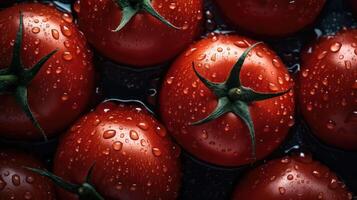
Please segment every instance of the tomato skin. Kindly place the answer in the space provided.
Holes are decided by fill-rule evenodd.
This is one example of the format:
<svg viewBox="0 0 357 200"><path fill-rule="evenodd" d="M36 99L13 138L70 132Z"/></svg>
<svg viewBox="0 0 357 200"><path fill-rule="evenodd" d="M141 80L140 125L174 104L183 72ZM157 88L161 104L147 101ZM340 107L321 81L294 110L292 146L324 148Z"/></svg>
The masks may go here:
<svg viewBox="0 0 357 200"><path fill-rule="evenodd" d="M217 97L199 81L192 68L193 61L199 73L209 80L215 82L222 82L226 80L231 69L246 48L255 41L244 37L231 35L219 35L211 38L206 38L193 45L173 63L166 76L161 89L159 102L161 117L168 130L180 145L190 153L202 160L212 164L230 167L236 167L252 162L252 146L248 129L243 121L232 113L228 113L213 121L200 125L193 126L189 124L204 118L213 111L217 104ZM261 159L276 149L288 133L289 127L293 125L294 101L293 90L283 96L263 101L251 103L250 110L255 127L257 159ZM241 73L242 85L260 92L275 92L287 90L293 87L292 80L279 57L265 45L258 45L246 60Z"/></svg>
<svg viewBox="0 0 357 200"><path fill-rule="evenodd" d="M65 136L61 139L54 163L54 172L58 175L71 182L76 183L82 183L89 168L95 163L93 174L92 183L99 193L106 199L111 199L130 200L134 199L153 200L159 199L170 200L176 199L180 183L181 173L180 175L179 149L167 136L165 128L146 111L143 108L132 105L116 105L110 102L106 102L98 106L96 110L90 113L79 120ZM61 190L58 193L61 198L66 200L77 199L75 196ZM131 130L137 131L134 134Z"/></svg>
<svg viewBox="0 0 357 200"><path fill-rule="evenodd" d="M1 55L0 62L1 69L9 66L12 58L12 48L11 43L15 38L19 25L19 11L23 12L24 26L22 60L23 64L27 67L33 67L41 58L57 48L60 50L47 61L41 70L32 81L28 87L28 98L30 107L44 130L47 136L52 137L62 131L75 120L87 106L94 89L94 70L92 64L92 56L87 46L86 41L73 23L70 16L59 11L52 7L37 3L29 3L16 5L0 12L0 16L3 20L0 23L0 30L3 34L0 40L0 51ZM15 101L14 97L6 94L0 96L0 126L1 132L0 137L4 137L9 139L26 140L35 140L42 139L40 132L36 129L20 107Z"/></svg>
<svg viewBox="0 0 357 200"><path fill-rule="evenodd" d="M262 36L270 36L277 37L289 35L296 32L313 23L322 9L326 1L327 0L298 0L300 1L264 0L215 0L215 1L222 13L227 19L228 22L240 29Z"/></svg>
<svg viewBox="0 0 357 200"><path fill-rule="evenodd" d="M6 200L9 199L41 199L52 200L56 199L55 194L55 188L50 180L37 174L31 172L23 168L24 166L28 167L39 168L43 169L44 168L43 164L33 157L25 154L21 152L10 150L0 150L0 199Z"/></svg>
<svg viewBox="0 0 357 200"><path fill-rule="evenodd" d="M347 200L352 199L352 194L348 192L345 185L339 181L336 175L325 166L305 154L301 154L304 156L299 156L285 157L281 159L273 160L247 173L243 179L241 179L234 192L232 200L258 200L262 199L269 200L284 200L288 199L293 200L313 200L317 199L332 200Z"/></svg>
<svg viewBox="0 0 357 200"><path fill-rule="evenodd" d="M201 27L203 7L203 0L197 0L190 1L182 0L176 0L173 5L165 0L153 0L152 3L154 8L166 19L177 27L183 27L181 31L169 27L146 13L141 12L134 17L123 29L118 32L113 32L120 22L122 13L120 8L111 0L105 0L101 1L93 0L81 0L77 8L80 28L85 34L91 44L103 55L119 63L130 65L137 67L144 67L163 63L173 58L183 50L199 35Z"/></svg>
<svg viewBox="0 0 357 200"><path fill-rule="evenodd" d="M356 96L357 82L357 65L356 44L357 30L344 30L333 36L325 37L316 42L302 54L302 64L301 71L299 75L299 100L303 116L314 134L323 141L328 144L346 150L357 150L357 136L356 132L357 126L357 112L356 108L357 100Z"/></svg>

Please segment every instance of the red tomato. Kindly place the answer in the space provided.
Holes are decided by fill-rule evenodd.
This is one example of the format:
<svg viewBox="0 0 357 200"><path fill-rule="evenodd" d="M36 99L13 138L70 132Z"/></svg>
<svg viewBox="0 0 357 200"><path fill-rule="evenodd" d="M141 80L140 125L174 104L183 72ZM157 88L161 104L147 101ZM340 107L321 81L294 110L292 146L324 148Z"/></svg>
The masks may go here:
<svg viewBox="0 0 357 200"><path fill-rule="evenodd" d="M13 57L14 41L19 28L20 10L23 14L23 40L21 46L21 61L26 68L32 68L43 57L58 48L58 50L44 65L27 87L28 98L27 98L29 106L47 136L53 136L63 130L74 121L85 108L90 99L94 85L94 72L91 60L91 55L83 37L72 22L74 18L69 14L61 12L52 7L36 3L30 3L17 5L0 12L0 31L2 34L0 41L0 51L2 56L0 58L0 69L8 68ZM41 138L40 132L28 118L23 110L15 100L12 94L5 93L0 96L0 126L1 132L0 136L11 139L32 140Z"/></svg>
<svg viewBox="0 0 357 200"><path fill-rule="evenodd" d="M285 36L296 32L313 23L324 6L326 0L300 0L296 1L278 0L214 0L224 15L230 23L238 28L258 35L269 36Z"/></svg>
<svg viewBox="0 0 357 200"><path fill-rule="evenodd" d="M121 20L122 14L122 9L112 0L80 0L75 5L75 9L78 13L80 27L84 32L90 43L101 53L105 56L117 62L140 67L158 64L165 62L173 58L188 46L200 32L200 25L202 20L203 0L177 0L173 1L161 0L153 0L151 3L155 10L174 26L181 27L181 30L176 30L161 22L143 11L136 14L124 28L117 32L114 32Z"/></svg>
<svg viewBox="0 0 357 200"><path fill-rule="evenodd" d="M302 71L299 75L299 99L303 116L315 135L328 144L340 148L348 150L357 150L357 100L356 96L357 84L357 30L344 30L333 36L325 37L314 43L302 56Z"/></svg>
<svg viewBox="0 0 357 200"><path fill-rule="evenodd" d="M162 120L172 135L183 148L203 161L222 166L240 166L254 161L252 154L252 140L248 128L241 118L231 112L225 114L219 118L201 125L192 125L192 123L207 117L215 108L218 104L216 95L201 82L191 66L193 61L198 71L204 77L213 82L222 82L226 80L233 66L248 46L256 42L246 37L227 35L220 35L204 39L193 45L173 63L166 76L161 90L159 103ZM276 149L288 133L289 127L293 125L294 105L293 91L283 96L262 101L252 102L248 104L255 130L256 158L260 159L266 156ZM292 87L292 81L285 66L277 55L265 45L259 45L249 54L244 63L240 76L243 86L250 87L256 91L263 92L274 92L285 91Z"/></svg>
<svg viewBox="0 0 357 200"><path fill-rule="evenodd" d="M23 168L24 166L28 167L43 168L43 164L31 156L19 152L7 150L0 150L0 199L4 200L17 199L27 199L50 200L55 199L55 188L51 182L45 178L39 175L29 171Z"/></svg>
<svg viewBox="0 0 357 200"><path fill-rule="evenodd" d="M337 176L325 166L316 161L312 160L311 156L301 153L299 156L285 157L281 159L277 159L269 162L249 172L239 183L234 192L233 200L288 200L313 200L317 199L332 200L352 200L352 194L348 192L346 186L338 180Z"/></svg>
<svg viewBox="0 0 357 200"><path fill-rule="evenodd" d="M180 181L180 177L179 148L173 144L171 140L167 136L165 128L145 110L140 107L132 105L116 105L113 103L108 102L99 105L97 109L80 119L61 140L59 145L57 154L54 161L54 173L70 182L78 184L83 182L90 167L94 164L92 180L93 185L100 194L106 199L134 200L132 199L153 200L161 199L164 200L172 200L177 198ZM58 194L63 199L69 200L74 199L79 199L75 195L60 190Z"/></svg>

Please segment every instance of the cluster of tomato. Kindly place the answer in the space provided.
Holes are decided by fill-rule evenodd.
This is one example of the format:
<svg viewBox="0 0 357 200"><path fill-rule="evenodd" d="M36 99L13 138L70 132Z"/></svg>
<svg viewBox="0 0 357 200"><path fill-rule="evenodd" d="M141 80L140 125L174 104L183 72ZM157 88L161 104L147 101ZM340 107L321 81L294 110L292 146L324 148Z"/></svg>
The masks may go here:
<svg viewBox="0 0 357 200"><path fill-rule="evenodd" d="M246 166L267 157L281 145L294 123L296 106L314 134L323 142L336 148L348 151L357 151L357 29L344 29L332 36L322 37L307 46L301 56L301 70L295 78L291 76L282 60L268 45L237 33L223 34L209 34L201 39L196 38L202 33L204 0L78 0L72 5L76 16L57 10L52 4L33 2L15 4L9 0L0 2L5 8L0 11L0 139L32 142L60 136L56 154L53 160L53 170L47 171L42 163L32 156L14 149L0 149L0 199L69 199L173 200L178 198L181 184L180 146L194 157L211 165L230 168ZM232 196L233 200L284 199L317 199L338 200L353 199L352 194L331 170L305 153L295 153L266 163L250 171L240 180ZM255 38L281 38L311 27L326 2L322 0L283 1L279 0L215 0L215 4L230 25L240 32ZM141 69L169 62L170 66L163 79L157 105L158 117L143 105L132 101L106 100L87 112L95 100L96 72L92 58L92 52L87 42L101 55L114 62ZM357 1L350 1L351 5L357 11Z"/></svg>

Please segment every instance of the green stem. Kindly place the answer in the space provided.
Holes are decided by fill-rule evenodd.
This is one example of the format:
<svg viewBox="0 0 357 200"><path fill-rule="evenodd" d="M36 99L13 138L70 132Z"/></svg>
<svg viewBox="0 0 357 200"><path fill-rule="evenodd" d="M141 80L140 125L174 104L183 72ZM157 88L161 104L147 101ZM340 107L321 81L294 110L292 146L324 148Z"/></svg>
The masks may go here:
<svg viewBox="0 0 357 200"><path fill-rule="evenodd" d="M17 83L18 79L18 77L14 75L0 75L0 82L2 82L13 83L13 84Z"/></svg>

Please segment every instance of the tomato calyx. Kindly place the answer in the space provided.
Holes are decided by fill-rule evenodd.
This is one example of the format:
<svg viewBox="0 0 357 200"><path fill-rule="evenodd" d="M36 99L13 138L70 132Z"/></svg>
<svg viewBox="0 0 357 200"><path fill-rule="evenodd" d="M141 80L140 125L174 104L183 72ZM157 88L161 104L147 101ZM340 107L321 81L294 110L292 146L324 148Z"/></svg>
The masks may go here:
<svg viewBox="0 0 357 200"><path fill-rule="evenodd" d="M34 168L26 167L24 168L26 169L33 172L45 177L49 178L52 181L58 186L65 190L74 194L78 195L79 199L82 200L104 200L104 198L96 191L95 187L91 184L91 180L95 164L93 164L90 168L88 172L84 183L80 184L74 184L66 181L52 173L45 170L38 169Z"/></svg>
<svg viewBox="0 0 357 200"><path fill-rule="evenodd" d="M28 86L38 73L42 67L59 49L53 51L39 60L32 68L28 69L22 64L21 57L21 49L23 37L23 16L20 11L20 17L19 28L17 32L16 37L14 44L12 59L10 66L7 68L0 70L0 94L8 93L12 94L15 98L17 102L36 128L40 131L43 136L44 140L47 141L47 137L44 131L35 117L30 108L28 102L28 93L27 88Z"/></svg>
<svg viewBox="0 0 357 200"><path fill-rule="evenodd" d="M191 125L200 125L214 120L218 118L227 113L231 112L242 119L247 126L250 134L252 146L252 155L255 160L256 158L256 150L255 133L254 126L249 109L249 104L256 101L260 101L280 96L285 94L291 90L275 93L263 93L255 91L248 87L243 86L240 79L240 73L243 66L245 60L251 50L262 42L259 42L254 44L245 50L236 63L233 67L228 77L225 82L221 83L215 83L208 80L203 77L196 69L193 62L193 69L195 73L200 80L208 88L217 96L218 100L217 106L212 113L205 118L198 121L190 124Z"/></svg>
<svg viewBox="0 0 357 200"><path fill-rule="evenodd" d="M122 10L122 17L120 23L115 30L112 31L117 32L119 31L127 25L127 24L139 11L143 11L148 13L166 25L177 30L181 29L172 24L161 15L155 10L151 3L151 0L113 0Z"/></svg>

